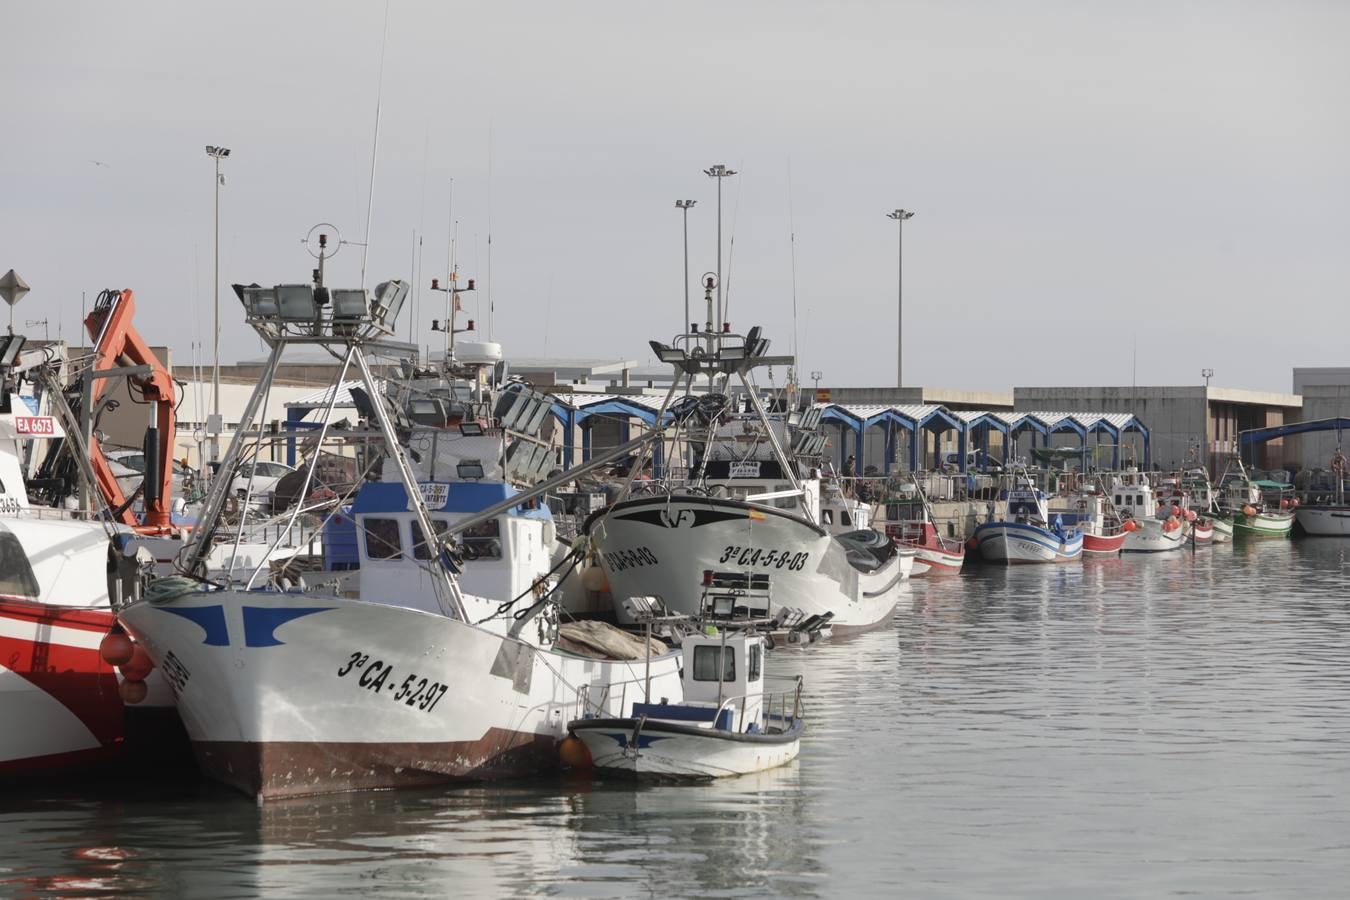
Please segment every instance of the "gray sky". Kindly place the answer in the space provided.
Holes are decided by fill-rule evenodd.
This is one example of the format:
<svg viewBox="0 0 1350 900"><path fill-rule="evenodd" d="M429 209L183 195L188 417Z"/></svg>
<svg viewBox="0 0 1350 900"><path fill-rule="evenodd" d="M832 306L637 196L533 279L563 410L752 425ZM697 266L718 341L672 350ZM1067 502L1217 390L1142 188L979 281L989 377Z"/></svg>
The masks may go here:
<svg viewBox="0 0 1350 900"><path fill-rule="evenodd" d="M720 161L744 173L726 182L723 229L736 240L730 258L730 319L738 330L762 322L780 351L791 343L793 289L789 207L795 227L801 371L823 370L825 385L894 383L897 226L883 215L899 205L918 212L905 226L905 383L1003 391L1015 385L1129 384L1136 338L1138 384L1196 383L1207 365L1219 385L1289 391L1292 366L1345 365L1350 191L1350 5L1334 2L992 3L393 3L390 10L369 282L411 275L414 231L424 234L422 283L446 270L449 179L453 178L461 269L486 289L489 209L497 337L509 354L648 358L647 337L669 338L683 317L679 197L699 201L690 215L692 275L715 267L715 187L699 170ZM222 196L221 283L304 281L312 264L299 241L315 222L335 222L349 241L363 239L384 3L6 3L0 68L0 271L14 266L33 287L14 319L61 318L71 339L83 292L112 286L136 289L142 333L187 361L194 339L210 344L213 183L206 143L232 147ZM223 359L260 355L231 293L222 294ZM335 261L330 285L357 283L361 248L348 246ZM422 325L442 315L423 291Z"/></svg>

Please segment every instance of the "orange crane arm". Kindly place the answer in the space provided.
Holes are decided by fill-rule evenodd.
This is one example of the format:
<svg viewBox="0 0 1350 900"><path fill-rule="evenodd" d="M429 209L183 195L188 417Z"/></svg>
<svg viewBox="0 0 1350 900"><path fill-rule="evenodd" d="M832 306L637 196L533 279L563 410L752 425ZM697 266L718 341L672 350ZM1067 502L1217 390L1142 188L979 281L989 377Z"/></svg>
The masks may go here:
<svg viewBox="0 0 1350 900"><path fill-rule="evenodd" d="M130 376L134 389L139 390L146 401L155 405L158 446L145 448L155 458L146 457L146 479L155 476L159 489L156 497L147 489L144 522L139 524L128 507L119 519L142 533L160 533L170 529L170 494L173 470L173 447L176 434L175 387L172 377L132 324L135 311L134 291L128 290L106 293L85 320L86 329L95 343L94 371L126 366L151 366L151 373L145 377ZM126 500L96 437L90 441L91 461L99 487L110 506L115 510L126 505ZM107 388L109 378L94 378L91 387L91 415Z"/></svg>

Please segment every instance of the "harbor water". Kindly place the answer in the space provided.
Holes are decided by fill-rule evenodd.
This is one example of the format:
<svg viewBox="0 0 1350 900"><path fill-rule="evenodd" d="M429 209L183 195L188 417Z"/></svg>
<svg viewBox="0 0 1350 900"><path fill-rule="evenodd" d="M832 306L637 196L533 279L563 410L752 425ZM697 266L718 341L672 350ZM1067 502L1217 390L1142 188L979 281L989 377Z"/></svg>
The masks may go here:
<svg viewBox="0 0 1350 900"><path fill-rule="evenodd" d="M1066 566L982 567L957 577L914 580L890 628L772 656L769 671L806 676L809 724L799 761L782 769L703 786L641 786L577 775L518 783L288 800L259 806L225 789L198 783L71 784L51 780L8 789L0 803L0 896L278 896L979 896L1343 895L1350 873L1350 544L1330 538L1242 543L1155 556L1116 557Z"/></svg>

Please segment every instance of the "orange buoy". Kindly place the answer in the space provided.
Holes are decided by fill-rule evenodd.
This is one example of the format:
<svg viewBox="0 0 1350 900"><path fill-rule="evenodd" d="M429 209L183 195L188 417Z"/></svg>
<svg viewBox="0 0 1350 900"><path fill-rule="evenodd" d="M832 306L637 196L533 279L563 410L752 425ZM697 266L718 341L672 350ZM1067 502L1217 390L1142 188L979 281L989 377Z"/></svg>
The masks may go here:
<svg viewBox="0 0 1350 900"><path fill-rule="evenodd" d="M130 705L135 705L145 700L148 694L148 687L145 681L140 679L128 679L121 682L119 686L119 694L124 703Z"/></svg>
<svg viewBox="0 0 1350 900"><path fill-rule="evenodd" d="M585 743L577 737L570 735L561 742L559 749L560 758L563 764L571 768L580 769L589 769L592 765L592 758L589 750Z"/></svg>
<svg viewBox="0 0 1350 900"><path fill-rule="evenodd" d="M1290 505L1290 501L1287 499L1281 499L1280 504L1280 509L1288 509Z"/></svg>
<svg viewBox="0 0 1350 900"><path fill-rule="evenodd" d="M1245 505L1242 509L1243 514L1248 517L1252 517L1256 515L1257 512L1255 508L1250 505Z"/></svg>
<svg viewBox="0 0 1350 900"><path fill-rule="evenodd" d="M133 652L130 660L119 667L124 679L132 681L143 681L149 674L154 667L153 662L143 648L138 644L133 647Z"/></svg>
<svg viewBox="0 0 1350 900"><path fill-rule="evenodd" d="M1194 522L1197 518L1197 513L1193 510L1188 509L1185 514L1185 517L1188 522Z"/></svg>
<svg viewBox="0 0 1350 900"><path fill-rule="evenodd" d="M124 665L132 659L135 647L128 635L115 625L113 630L103 637L99 646L100 657L110 665L119 666Z"/></svg>

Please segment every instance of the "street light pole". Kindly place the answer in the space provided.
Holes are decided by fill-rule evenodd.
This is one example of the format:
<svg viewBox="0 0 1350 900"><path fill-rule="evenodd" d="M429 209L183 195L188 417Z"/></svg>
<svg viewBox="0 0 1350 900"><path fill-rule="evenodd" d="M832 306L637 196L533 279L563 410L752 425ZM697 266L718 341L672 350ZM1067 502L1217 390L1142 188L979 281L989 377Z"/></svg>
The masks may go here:
<svg viewBox="0 0 1350 900"><path fill-rule="evenodd" d="M696 200L677 200L675 206L683 211L684 251L684 320L679 333L683 334L691 327L689 283L688 274L689 269L688 250L688 220L687 216L689 209L696 204Z"/></svg>
<svg viewBox="0 0 1350 900"><path fill-rule="evenodd" d="M714 329L716 333L722 331L723 307L722 266L722 180L726 177L736 175L737 171L729 169L724 164L716 164L704 170L704 174L717 180L717 292L717 315Z"/></svg>
<svg viewBox="0 0 1350 900"><path fill-rule="evenodd" d="M220 408L220 313L219 290L220 283L219 270L219 207L220 189L224 180L220 170L221 160L228 157L231 152L229 148L208 145L205 152L214 159L215 167L214 257L214 306L213 401L211 421L208 430L211 434L211 462L219 462L219 433L222 427Z"/></svg>
<svg viewBox="0 0 1350 900"><path fill-rule="evenodd" d="M897 273L898 289L897 312L898 327L897 334L897 388L903 387L903 222L913 217L916 213L902 209L897 209L886 215L898 223L898 266Z"/></svg>

